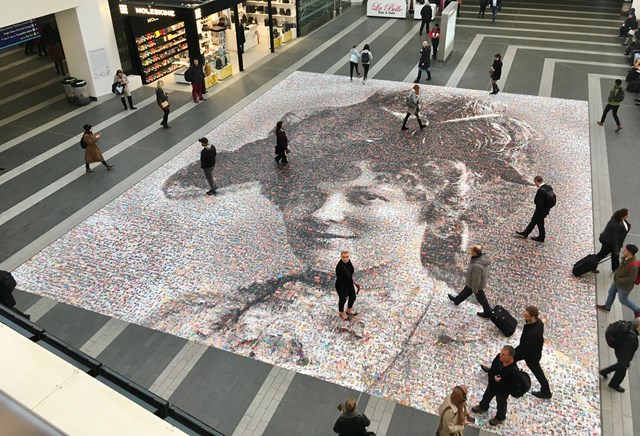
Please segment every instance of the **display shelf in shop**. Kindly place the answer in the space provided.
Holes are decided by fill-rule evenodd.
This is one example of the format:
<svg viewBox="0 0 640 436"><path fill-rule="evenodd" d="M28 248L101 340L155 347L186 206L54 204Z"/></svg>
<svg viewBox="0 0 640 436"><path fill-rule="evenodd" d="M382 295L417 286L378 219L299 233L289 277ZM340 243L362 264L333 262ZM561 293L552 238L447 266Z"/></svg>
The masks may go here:
<svg viewBox="0 0 640 436"><path fill-rule="evenodd" d="M186 38L181 38L181 39L171 43L166 44L162 46L155 48L152 50L145 50L144 52L140 52L141 55L140 58L143 61L150 57L157 55L177 46L181 45L186 43Z"/></svg>

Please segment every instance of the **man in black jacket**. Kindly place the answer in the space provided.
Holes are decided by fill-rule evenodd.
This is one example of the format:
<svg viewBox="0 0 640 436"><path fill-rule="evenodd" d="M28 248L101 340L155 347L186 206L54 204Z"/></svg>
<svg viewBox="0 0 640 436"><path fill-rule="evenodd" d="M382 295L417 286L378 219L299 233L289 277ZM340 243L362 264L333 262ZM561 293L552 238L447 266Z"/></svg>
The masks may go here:
<svg viewBox="0 0 640 436"><path fill-rule="evenodd" d="M617 362L610 366L601 370L600 375L606 380L610 372L615 372L613 377L609 383L610 388L622 393L626 390L619 385L624 379L631 362L638 347L638 336L640 333L640 318L635 318L634 322L629 322L629 329L620 342L620 345L614 348L614 350Z"/></svg>
<svg viewBox="0 0 640 436"><path fill-rule="evenodd" d="M507 345L503 347L501 351L494 359L488 373L488 384L480 403L472 408L473 413L482 413L489 410L490 402L496 396L497 410L496 416L489 421L490 425L494 426L501 423L506 419L507 405L507 400L515 384L519 369L514 359L515 355L515 351L513 347Z"/></svg>
<svg viewBox="0 0 640 436"><path fill-rule="evenodd" d="M542 390L530 392L535 396L542 399L549 399L553 396L550 390L549 383L540 365L544 341L544 323L538 318L539 312L538 308L534 306L530 306L525 309L524 314L525 325L524 325L519 344L515 349L515 362L525 360L525 362L540 384ZM485 372L489 372L490 368L482 364L481 367Z"/></svg>
<svg viewBox="0 0 640 436"><path fill-rule="evenodd" d="M366 426L367 428L370 424L370 420L362 413L358 413L356 410L357 403L355 398L351 397L346 400L344 405L340 404L338 408L342 413L335 423L333 429L334 432L339 434L339 436L359 436L367 434Z"/></svg>
<svg viewBox="0 0 640 436"><path fill-rule="evenodd" d="M530 222L524 231L515 231L518 235L526 239L533 230L536 225L539 231L539 235L536 237L531 237L532 240L539 242L544 242L546 236L544 220L549 213L550 209L547 204L548 191L552 191L551 187L543 182L543 178L540 176L535 176L534 181L537 188L538 188L534 199L535 210Z"/></svg>
<svg viewBox="0 0 640 436"><path fill-rule="evenodd" d="M421 24L419 32L420 35L422 35L425 24L427 33L429 32L430 22L432 19L432 10L431 5L429 2L425 2L420 12L421 18Z"/></svg>
<svg viewBox="0 0 640 436"><path fill-rule="evenodd" d="M206 194L209 195L214 195L217 189L215 181L213 177L213 170L215 166L216 158L216 151L215 147L209 144L208 138L204 137L199 140L203 147L201 151L201 155L200 159L202 168L208 183L209 183L210 189Z"/></svg>

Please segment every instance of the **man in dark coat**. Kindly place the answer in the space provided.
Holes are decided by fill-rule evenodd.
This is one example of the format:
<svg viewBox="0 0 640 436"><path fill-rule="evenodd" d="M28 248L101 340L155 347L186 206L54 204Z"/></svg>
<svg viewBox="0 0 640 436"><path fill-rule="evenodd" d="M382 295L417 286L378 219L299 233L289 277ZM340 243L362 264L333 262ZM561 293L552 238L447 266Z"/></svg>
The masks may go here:
<svg viewBox="0 0 640 436"><path fill-rule="evenodd" d="M366 429L370 424L370 420L362 413L358 413L356 410L356 398L351 397L346 400L344 405L339 405L338 408L342 413L335 423L332 430L340 436L362 436L368 434Z"/></svg>
<svg viewBox="0 0 640 436"><path fill-rule="evenodd" d="M536 237L531 237L532 240L539 242L544 242L546 237L545 226L544 220L549 213L550 209L547 204L548 191L553 190L550 186L544 183L542 176L535 176L534 181L537 188L538 188L534 199L535 210L529 224L523 232L516 231L516 234L526 239L533 230L536 225L539 231L539 235Z"/></svg>
<svg viewBox="0 0 640 436"><path fill-rule="evenodd" d="M535 396L542 399L550 399L552 395L550 390L549 383L540 365L544 341L544 323L538 318L539 312L538 308L534 306L530 306L525 309L524 314L525 325L524 325L519 344L515 349L515 362L524 360L531 371L541 385L541 390L530 392ZM490 368L482 364L481 367L485 372L489 372Z"/></svg>
<svg viewBox="0 0 640 436"><path fill-rule="evenodd" d="M217 189L215 181L213 177L213 170L215 166L216 158L216 150L214 146L209 143L208 138L204 137L199 140L203 147L201 151L201 155L200 159L202 168L208 183L211 189L205 194L210 195L214 195Z"/></svg>
<svg viewBox="0 0 640 436"><path fill-rule="evenodd" d="M480 403L472 408L473 413L483 413L489 410L490 403L494 397L496 397L497 407L497 412L494 418L489 421L490 425L494 426L501 423L506 419L507 405L507 400L517 380L519 370L517 364L514 359L515 355L515 351L513 347L509 346L504 346L501 351L494 359L488 373L488 384Z"/></svg>
<svg viewBox="0 0 640 436"><path fill-rule="evenodd" d="M617 362L610 366L601 370L600 375L606 380L610 372L615 372L613 377L609 383L609 387L622 393L626 390L619 385L624 379L631 362L638 347L638 336L640 333L640 318L635 318L634 322L629 322L629 328L619 345L614 350Z"/></svg>
<svg viewBox="0 0 640 436"><path fill-rule="evenodd" d="M430 23L432 19L432 11L431 6L429 2L426 2L423 6L420 12L421 18L421 24L419 32L421 36L426 24L426 30L428 34L429 31Z"/></svg>

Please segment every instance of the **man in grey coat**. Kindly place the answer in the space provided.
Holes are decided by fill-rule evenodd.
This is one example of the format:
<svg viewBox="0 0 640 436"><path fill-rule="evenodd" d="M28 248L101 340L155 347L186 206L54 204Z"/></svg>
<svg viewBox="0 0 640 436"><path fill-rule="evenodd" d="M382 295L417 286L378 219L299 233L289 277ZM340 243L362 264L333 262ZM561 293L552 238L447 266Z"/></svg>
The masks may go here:
<svg viewBox="0 0 640 436"><path fill-rule="evenodd" d="M456 306L460 304L468 298L473 293L480 304L483 308L483 312L478 312L478 315L484 318L490 318L492 314L493 310L488 301L484 292L484 288L486 285L488 276L490 261L487 256L483 254L481 246L477 245L473 245L470 250L471 254L471 259L466 274L466 279L465 286L461 292L456 296L448 294L449 299L453 301Z"/></svg>

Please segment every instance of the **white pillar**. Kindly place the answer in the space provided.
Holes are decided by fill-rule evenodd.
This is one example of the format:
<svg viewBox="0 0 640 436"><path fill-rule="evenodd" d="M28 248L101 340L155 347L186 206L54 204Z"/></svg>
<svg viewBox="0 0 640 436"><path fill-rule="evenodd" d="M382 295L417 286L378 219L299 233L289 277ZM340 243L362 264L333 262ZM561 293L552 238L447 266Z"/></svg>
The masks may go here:
<svg viewBox="0 0 640 436"><path fill-rule="evenodd" d="M78 7L55 13L56 20L60 34L70 75L87 81L88 94L96 98L110 94L115 71L121 67L108 0L81 0Z"/></svg>

